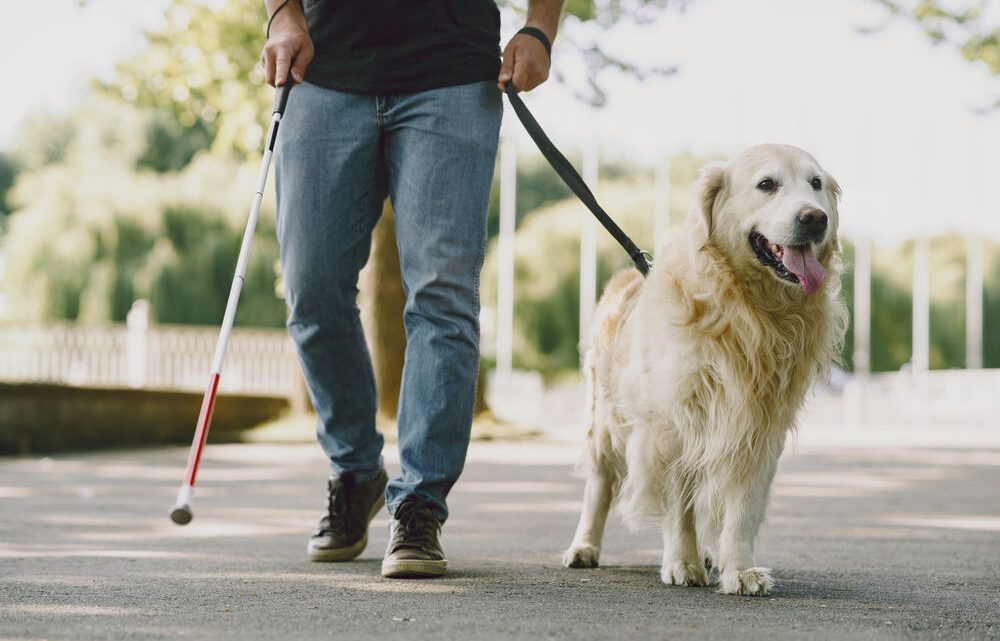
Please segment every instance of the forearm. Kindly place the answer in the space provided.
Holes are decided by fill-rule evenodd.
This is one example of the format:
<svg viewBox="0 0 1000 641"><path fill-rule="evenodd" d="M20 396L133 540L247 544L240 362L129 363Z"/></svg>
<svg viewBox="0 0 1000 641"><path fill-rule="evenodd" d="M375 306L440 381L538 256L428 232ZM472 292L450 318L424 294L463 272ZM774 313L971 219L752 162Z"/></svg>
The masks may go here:
<svg viewBox="0 0 1000 641"><path fill-rule="evenodd" d="M544 32L552 43L555 39L564 0L529 0L527 17L525 26L537 28Z"/></svg>
<svg viewBox="0 0 1000 641"><path fill-rule="evenodd" d="M274 17L274 21L290 21L304 27L308 27L300 0L288 0L287 4L281 7L285 0L264 0L264 4L266 9L268 18ZM280 13L274 14L280 7Z"/></svg>

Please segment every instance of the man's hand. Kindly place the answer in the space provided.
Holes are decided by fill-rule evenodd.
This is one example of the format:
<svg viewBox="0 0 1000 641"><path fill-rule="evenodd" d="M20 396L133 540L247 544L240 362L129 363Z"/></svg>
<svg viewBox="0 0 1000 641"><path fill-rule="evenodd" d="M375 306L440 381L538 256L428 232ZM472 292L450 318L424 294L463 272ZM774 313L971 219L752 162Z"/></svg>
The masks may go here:
<svg viewBox="0 0 1000 641"><path fill-rule="evenodd" d="M512 81L517 91L529 91L541 84L548 78L551 61L544 45L536 37L526 34L517 34L508 43L503 53L503 60L498 79L498 86L503 92L507 82Z"/></svg>
<svg viewBox="0 0 1000 641"><path fill-rule="evenodd" d="M503 53L503 61L498 78L498 86L501 91L505 90L507 82L512 82L518 91L529 91L541 84L548 78L551 61L544 45L535 36L519 33L510 40ZM528 0L526 27L533 27L543 32L548 38L550 45L554 43L564 0Z"/></svg>
<svg viewBox="0 0 1000 641"><path fill-rule="evenodd" d="M274 18L271 24L270 34L261 54L261 62L267 83L272 86L282 86L288 79L289 72L296 83L302 82L307 67L314 55L314 47L308 31L308 24L297 0L291 0L275 16L273 12L280 3L266 0L265 4Z"/></svg>

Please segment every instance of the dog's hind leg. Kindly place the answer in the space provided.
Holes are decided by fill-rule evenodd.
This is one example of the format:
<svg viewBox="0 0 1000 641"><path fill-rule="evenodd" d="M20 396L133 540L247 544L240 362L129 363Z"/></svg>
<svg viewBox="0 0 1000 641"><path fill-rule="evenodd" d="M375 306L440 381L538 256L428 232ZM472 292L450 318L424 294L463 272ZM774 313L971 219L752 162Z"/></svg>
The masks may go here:
<svg viewBox="0 0 1000 641"><path fill-rule="evenodd" d="M599 563L599 556L607 517L612 499L613 485L610 472L593 465L588 474L580 518L572 544L564 553L562 561L565 567L578 568L597 567Z"/></svg>
<svg viewBox="0 0 1000 641"><path fill-rule="evenodd" d="M588 426L587 443L587 476L580 519L571 545L563 554L562 562L565 567L578 568L597 567L606 521L617 479L617 473L611 462L613 456L609 430L612 404L604 394L597 379L594 363L597 356L593 349L587 355L585 371L589 401L587 421Z"/></svg>

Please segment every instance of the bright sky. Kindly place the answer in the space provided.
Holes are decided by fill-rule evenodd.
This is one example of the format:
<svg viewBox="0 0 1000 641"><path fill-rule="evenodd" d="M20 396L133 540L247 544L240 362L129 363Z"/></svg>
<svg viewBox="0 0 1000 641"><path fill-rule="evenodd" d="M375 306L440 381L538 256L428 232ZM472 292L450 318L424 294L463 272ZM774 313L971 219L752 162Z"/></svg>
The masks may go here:
<svg viewBox="0 0 1000 641"><path fill-rule="evenodd" d="M686 13L668 12L653 26L639 30L623 24L602 35L602 45L618 56L681 67L677 76L640 82L608 76L609 105L598 112L575 101L565 87L552 82L528 96L529 105L555 142L568 152L595 143L605 156L648 164L682 149L730 154L756 142L788 142L806 148L841 181L846 193L841 222L847 233L865 233L884 240L964 228L1000 239L1000 190L988 188L1000 168L1000 113L978 115L973 112L1000 92L1000 82L947 46L932 47L913 26L896 22L874 37L858 34L857 28L879 22L880 12L871 0L769 0L765 3L742 0L694 0ZM9 6L6 20L0 21L0 59L24 63L5 65L6 96L0 102L0 149L9 146L22 119L34 109L67 110L80 98L90 77L109 74L115 61L142 47L141 29L158 25L166 0L89 0L82 9L76 0L36 0ZM581 70L570 68L557 40L555 61L568 76L579 76ZM45 24L44 39L24 25ZM505 23L505 34L518 25ZM523 136L526 154L531 142Z"/></svg>

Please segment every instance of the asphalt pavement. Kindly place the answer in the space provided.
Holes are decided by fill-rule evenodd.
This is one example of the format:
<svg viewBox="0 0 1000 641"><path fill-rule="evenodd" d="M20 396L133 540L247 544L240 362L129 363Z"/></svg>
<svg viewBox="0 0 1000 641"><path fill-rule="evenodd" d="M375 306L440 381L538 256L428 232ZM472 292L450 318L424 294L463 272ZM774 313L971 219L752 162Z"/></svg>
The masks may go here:
<svg viewBox="0 0 1000 641"><path fill-rule="evenodd" d="M0 460L0 639L613 639L1000 639L1000 448L801 447L784 455L758 545L758 563L773 568L778 583L771 597L756 598L719 595L710 588L667 587L658 581L659 537L655 531L629 532L612 516L599 570L570 570L559 567L560 554L572 538L583 482L572 470L578 447L539 441L473 443L465 475L454 490L443 540L451 571L444 579L391 581L378 576L388 523L384 515L373 521L369 546L358 561L339 564L310 563L304 545L323 508L326 466L317 446L310 444L209 445L203 462L190 526L176 527L166 517L185 467L186 447ZM391 470L398 470L391 448L386 455Z"/></svg>

